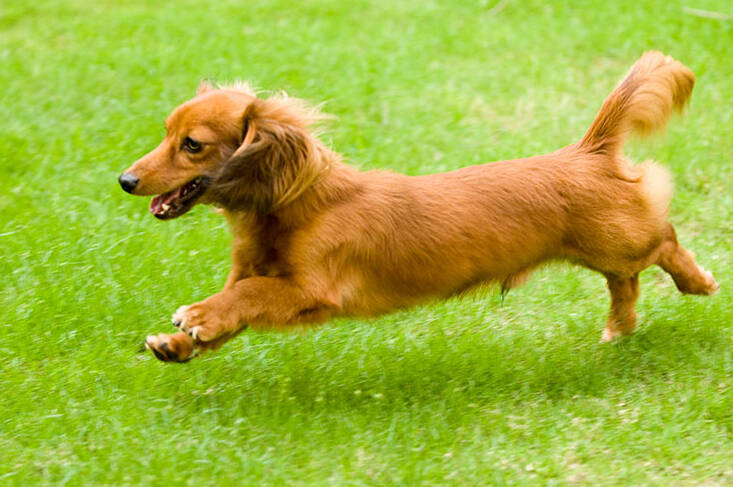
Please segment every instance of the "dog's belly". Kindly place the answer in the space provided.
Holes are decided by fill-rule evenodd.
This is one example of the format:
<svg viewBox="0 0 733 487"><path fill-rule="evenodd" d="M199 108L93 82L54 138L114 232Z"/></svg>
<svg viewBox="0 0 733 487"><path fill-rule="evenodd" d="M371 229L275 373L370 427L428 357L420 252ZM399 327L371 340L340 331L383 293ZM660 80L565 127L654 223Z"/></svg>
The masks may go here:
<svg viewBox="0 0 733 487"><path fill-rule="evenodd" d="M368 263L363 260L354 261L342 270L334 280L340 296L343 315L378 315L402 308L418 305L427 301L448 297L468 290L483 283L494 283L508 288L517 287L524 280L524 275L543 261L553 257L545 251L552 246L545 242L534 245L535 249L530 249L526 241L517 241L510 245L505 241L502 246L492 248L485 238L477 238L471 242L432 249L415 249L410 259L396 252L382 254L380 259L372 260Z"/></svg>

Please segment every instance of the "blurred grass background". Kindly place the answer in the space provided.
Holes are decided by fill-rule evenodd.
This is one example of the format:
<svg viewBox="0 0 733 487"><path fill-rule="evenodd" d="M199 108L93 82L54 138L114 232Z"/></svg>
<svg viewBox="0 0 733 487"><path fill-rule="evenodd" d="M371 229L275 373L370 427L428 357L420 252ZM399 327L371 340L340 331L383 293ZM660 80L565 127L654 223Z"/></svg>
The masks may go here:
<svg viewBox="0 0 733 487"><path fill-rule="evenodd" d="M0 485L731 485L733 481L733 307L729 288L733 245L733 120L733 8L725 0L580 2L502 1L216 1L3 1L0 5L0 329ZM222 81L246 79L263 88L326 103L325 110L337 116L326 137L353 165L419 174L550 151L580 138L604 99L632 63L647 49L659 49L689 65L699 78L686 118L672 120L666 137L629 145L628 154L638 160L653 156L674 172L677 191L670 216L682 240L717 277L722 291L712 299L680 296L668 277L655 268L642 274L641 327L634 337L613 345L597 344L609 301L602 277L577 267L551 266L502 301L496 293L451 300L369 321L344 320L311 332L292 334L245 334L220 351L184 366L164 366L140 349L145 334L171 329L167 319L178 306L203 299L220 288L228 271L230 238L223 220L204 207L172 222L158 222L148 214L146 199L125 196L116 183L117 174L161 140L165 115L192 95L201 77ZM711 19L690 9L716 12Z"/></svg>

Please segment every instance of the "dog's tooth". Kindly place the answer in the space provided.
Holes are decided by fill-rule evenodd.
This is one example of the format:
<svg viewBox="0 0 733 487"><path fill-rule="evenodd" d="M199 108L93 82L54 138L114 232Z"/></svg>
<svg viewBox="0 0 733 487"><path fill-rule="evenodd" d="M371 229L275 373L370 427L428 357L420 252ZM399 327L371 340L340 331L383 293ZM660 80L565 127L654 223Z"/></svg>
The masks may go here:
<svg viewBox="0 0 733 487"><path fill-rule="evenodd" d="M170 205L166 204L162 204L161 208L162 208L163 211L167 211L170 207Z"/></svg>

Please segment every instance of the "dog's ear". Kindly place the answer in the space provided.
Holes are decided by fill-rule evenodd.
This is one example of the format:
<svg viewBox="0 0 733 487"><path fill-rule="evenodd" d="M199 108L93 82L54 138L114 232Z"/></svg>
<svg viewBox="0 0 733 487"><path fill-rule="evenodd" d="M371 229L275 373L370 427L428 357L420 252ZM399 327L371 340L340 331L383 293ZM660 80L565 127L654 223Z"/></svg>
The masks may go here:
<svg viewBox="0 0 733 487"><path fill-rule="evenodd" d="M202 79L199 84L197 88L196 95L200 95L209 91L211 91L215 90L215 88L208 80Z"/></svg>
<svg viewBox="0 0 733 487"><path fill-rule="evenodd" d="M245 111L244 116L242 143L230 158L214 176L210 188L216 200L226 208L253 210L261 214L267 214L292 202L320 177L328 166L325 156L325 148L309 130L310 125L319 117L318 113L306 107L302 101L281 96L276 96L268 99L254 99Z"/></svg>

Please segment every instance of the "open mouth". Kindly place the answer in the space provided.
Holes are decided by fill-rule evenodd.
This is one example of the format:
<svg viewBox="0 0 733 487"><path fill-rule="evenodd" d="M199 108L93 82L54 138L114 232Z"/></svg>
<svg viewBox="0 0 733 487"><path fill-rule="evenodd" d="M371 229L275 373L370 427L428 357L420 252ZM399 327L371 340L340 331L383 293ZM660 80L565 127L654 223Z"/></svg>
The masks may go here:
<svg viewBox="0 0 733 487"><path fill-rule="evenodd" d="M156 218L164 220L175 218L182 215L190 210L194 205L197 198L203 194L206 189L206 180L202 177L197 177L176 189L153 198L150 204L150 211Z"/></svg>

